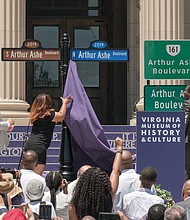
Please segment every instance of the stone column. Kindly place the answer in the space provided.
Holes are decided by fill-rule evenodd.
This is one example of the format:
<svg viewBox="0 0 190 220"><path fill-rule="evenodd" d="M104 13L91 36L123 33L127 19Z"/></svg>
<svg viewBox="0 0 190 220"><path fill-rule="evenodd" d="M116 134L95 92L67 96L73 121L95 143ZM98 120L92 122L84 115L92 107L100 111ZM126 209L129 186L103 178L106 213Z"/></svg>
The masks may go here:
<svg viewBox="0 0 190 220"><path fill-rule="evenodd" d="M15 119L16 125L24 125L28 124L28 114L27 109L29 108L29 104L25 100L25 62L8 62L0 61L0 112L5 120L10 117ZM25 39L26 17L26 0L0 0L0 48L18 48L22 46L22 43Z"/></svg>
<svg viewBox="0 0 190 220"><path fill-rule="evenodd" d="M144 96L144 85L148 84L144 78L144 40L171 40L184 39L184 0L140 0L140 97ZM175 85L184 84L184 80L150 80L150 85ZM143 100L138 103L138 110L144 110L144 105Z"/></svg>
<svg viewBox="0 0 190 220"><path fill-rule="evenodd" d="M139 86L140 82L139 75L140 64L139 55L139 13L140 5L139 1L129 0L127 2L127 47L129 50L129 58L127 76L127 93L128 97L127 102L127 111L129 114L131 118L132 115L132 120L130 120L130 125L135 125L136 123L136 115L134 114L135 108L135 106L139 97Z"/></svg>

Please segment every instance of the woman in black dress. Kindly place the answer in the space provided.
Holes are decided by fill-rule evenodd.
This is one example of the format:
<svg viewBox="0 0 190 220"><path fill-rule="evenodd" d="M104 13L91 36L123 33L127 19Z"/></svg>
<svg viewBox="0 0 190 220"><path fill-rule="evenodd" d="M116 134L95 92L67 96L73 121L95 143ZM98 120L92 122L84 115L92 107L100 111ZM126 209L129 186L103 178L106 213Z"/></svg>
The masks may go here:
<svg viewBox="0 0 190 220"><path fill-rule="evenodd" d="M66 110L67 104L71 102L72 100L71 96L69 96L65 98L60 97L62 101L62 105L58 113L52 107L51 97L47 94L42 93L36 97L32 105L30 113L30 121L33 126L32 125L32 130L31 134L26 142L24 147L24 151L30 150L34 150L38 155L38 163L35 169L35 172L41 175L45 169L46 161L47 150L50 146L51 140L53 133L54 128L56 123L64 120L66 114Z"/></svg>

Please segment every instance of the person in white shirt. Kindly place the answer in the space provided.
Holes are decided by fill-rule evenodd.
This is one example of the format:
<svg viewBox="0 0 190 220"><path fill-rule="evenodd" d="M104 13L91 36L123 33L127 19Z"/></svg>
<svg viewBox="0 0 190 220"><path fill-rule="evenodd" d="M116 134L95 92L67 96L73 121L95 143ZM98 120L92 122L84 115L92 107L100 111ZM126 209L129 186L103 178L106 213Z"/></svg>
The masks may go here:
<svg viewBox="0 0 190 220"><path fill-rule="evenodd" d="M157 174L156 170L152 167L148 166L143 169L140 176L141 184L140 189L125 195L123 199L123 211L127 216L130 220L146 220L147 214L150 207L155 204L164 204L164 200L158 196L154 194L151 190L152 185L156 183Z"/></svg>
<svg viewBox="0 0 190 220"><path fill-rule="evenodd" d="M134 160L132 156L130 151L126 150L123 150L122 155L122 163L121 161L120 171L121 173L119 177L119 183L116 195L114 199L113 210L115 213L118 211L123 209L123 205L122 203L124 195L126 195L126 194L134 191L140 188L140 178L139 180L140 175L136 173L135 169L133 169L133 166Z"/></svg>
<svg viewBox="0 0 190 220"><path fill-rule="evenodd" d="M46 184L50 191L44 192L44 197L43 195L42 201L49 202L51 202L53 205L55 209L58 216L64 218L64 220L69 220L68 209L69 204L72 197L71 195L68 195L67 188L68 183L67 182L62 176L59 172L55 172L51 171L46 175L45 182L46 180Z"/></svg>
<svg viewBox="0 0 190 220"><path fill-rule="evenodd" d="M43 183L44 187L46 186L45 179L45 178L38 174L34 172L34 170L38 162L38 157L35 151L31 150L27 150L29 151L23 152L21 163L22 169L20 171L21 175L20 178L20 183L23 191L24 199L25 197L25 202L29 202L28 198L26 196L26 187L29 182L33 179L35 179L39 180Z"/></svg>
<svg viewBox="0 0 190 220"><path fill-rule="evenodd" d="M91 166L89 165L84 165L82 166L81 166L77 173L77 179L76 179L68 184L68 194L72 196L73 192L74 189L80 177L87 169L91 168Z"/></svg>
<svg viewBox="0 0 190 220"><path fill-rule="evenodd" d="M5 121L2 121L2 117L0 114L0 151L4 150L6 146L7 147L9 145L9 141L8 137L7 132L11 132L13 130L14 126L14 122L10 117L7 121L3 122Z"/></svg>
<svg viewBox="0 0 190 220"><path fill-rule="evenodd" d="M34 179L30 181L29 182L26 187L26 197L28 198L29 202L28 204L32 211L34 213L40 218L38 219L42 219L45 217L41 216L40 215L40 205L46 205L50 206L51 212L51 216L48 216L52 219L56 217L56 213L54 208L51 202L42 202L42 198L44 194L45 188L44 184L39 180L38 179Z"/></svg>

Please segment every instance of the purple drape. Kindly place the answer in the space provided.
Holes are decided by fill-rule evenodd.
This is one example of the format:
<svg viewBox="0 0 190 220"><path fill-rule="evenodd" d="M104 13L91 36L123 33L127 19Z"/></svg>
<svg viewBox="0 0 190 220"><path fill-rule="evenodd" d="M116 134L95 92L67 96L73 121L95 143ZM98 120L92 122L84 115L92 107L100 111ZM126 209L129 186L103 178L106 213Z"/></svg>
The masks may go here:
<svg viewBox="0 0 190 220"><path fill-rule="evenodd" d="M85 90L80 80L78 75L76 63L70 60L68 72L65 84L64 93L64 97L65 97L71 94L74 100L72 103L67 106L67 111L65 119L65 122L69 129L71 133L72 137L72 147L74 167L75 171L85 164L89 164L93 166L98 166L105 170L105 171L110 172L111 170L114 157L114 152L110 148L102 127L92 107Z"/></svg>

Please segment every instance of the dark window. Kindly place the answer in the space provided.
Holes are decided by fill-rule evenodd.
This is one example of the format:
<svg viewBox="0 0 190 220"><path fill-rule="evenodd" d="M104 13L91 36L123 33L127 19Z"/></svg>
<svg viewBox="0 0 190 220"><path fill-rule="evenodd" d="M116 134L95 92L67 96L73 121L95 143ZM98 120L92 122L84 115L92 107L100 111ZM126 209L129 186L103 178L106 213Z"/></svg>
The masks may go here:
<svg viewBox="0 0 190 220"><path fill-rule="evenodd" d="M51 16L72 17L84 17L88 16L93 17L100 17L105 18L106 14L105 15L106 7L105 0L65 0L67 1L59 0L27 0L27 16Z"/></svg>
<svg viewBox="0 0 190 220"><path fill-rule="evenodd" d="M34 64L34 87L58 87L59 85L59 65L57 61L35 61ZM34 39L38 40L40 41L43 48L58 48L59 44L58 40L59 32L59 28L55 26L35 26L34 29Z"/></svg>

